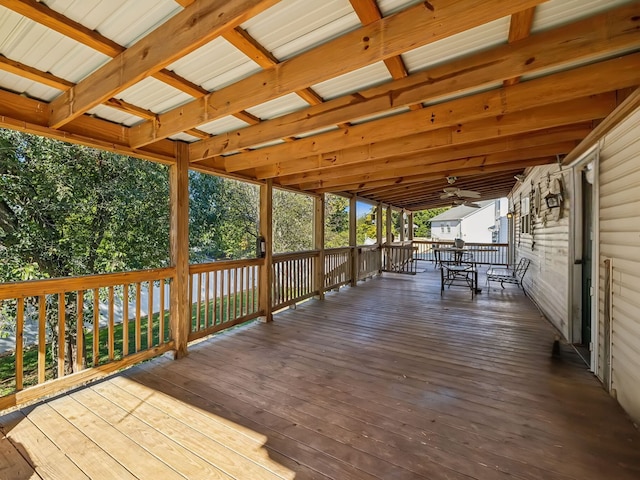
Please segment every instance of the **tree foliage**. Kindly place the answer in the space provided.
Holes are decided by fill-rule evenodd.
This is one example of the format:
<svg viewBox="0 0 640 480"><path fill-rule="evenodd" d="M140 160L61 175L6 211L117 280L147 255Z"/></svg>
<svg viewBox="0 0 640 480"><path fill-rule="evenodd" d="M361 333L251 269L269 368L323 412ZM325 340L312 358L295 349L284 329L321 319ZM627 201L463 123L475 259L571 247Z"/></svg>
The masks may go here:
<svg viewBox="0 0 640 480"><path fill-rule="evenodd" d="M168 184L166 167L103 151L11 131L0 130L0 280L5 281L111 272L164 266L168 264Z"/></svg>
<svg viewBox="0 0 640 480"><path fill-rule="evenodd" d="M327 194L325 198L325 248L337 248L349 245L349 199L345 197L337 195Z"/></svg>
<svg viewBox="0 0 640 480"><path fill-rule="evenodd" d="M436 216L439 215L449 209L449 207L442 207L440 208L436 208L415 212L413 216L413 221L416 226L415 237L426 238L431 238L431 219Z"/></svg>

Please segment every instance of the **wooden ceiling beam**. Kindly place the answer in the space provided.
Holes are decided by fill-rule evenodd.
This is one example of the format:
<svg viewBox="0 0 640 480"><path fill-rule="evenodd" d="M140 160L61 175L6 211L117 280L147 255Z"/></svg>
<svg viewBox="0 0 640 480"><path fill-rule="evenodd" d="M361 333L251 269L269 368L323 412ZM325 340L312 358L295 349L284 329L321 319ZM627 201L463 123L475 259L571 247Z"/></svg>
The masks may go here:
<svg viewBox="0 0 640 480"><path fill-rule="evenodd" d="M556 154L568 154L579 140L578 135L562 135L567 138L559 141L551 139L555 136L547 138L539 132L534 133L518 136L509 141L496 141L494 146L487 142L480 142L471 144L466 148L450 149L437 149L431 154L419 154L408 159L404 158L389 159L382 161L370 162L356 168L352 167L325 169L309 173L278 178L278 183L282 185L295 185L315 181L326 181L344 178L360 174L375 175L391 172L398 172L413 168L425 168L429 166L440 168L447 164L449 168L454 168L454 164L464 165L464 161L473 158L481 158L488 155L500 155L525 149L532 151L554 145L558 147ZM578 131L589 132L586 128ZM504 148L509 144L512 148ZM526 138L530 136L535 137L532 139Z"/></svg>
<svg viewBox="0 0 640 480"><path fill-rule="evenodd" d="M1 54L0 55L0 70L2 70L13 74L63 91L70 88L75 84L48 72L43 72L39 70L8 58Z"/></svg>
<svg viewBox="0 0 640 480"><path fill-rule="evenodd" d="M2 90L0 90L0 127L21 131L69 142L112 151L127 155L165 163L173 163L175 154L174 142L166 140L152 144L141 149L130 149L128 139L128 128L109 122L88 116L82 116L66 125L61 131L48 128L48 119L49 111L46 103Z"/></svg>
<svg viewBox="0 0 640 480"><path fill-rule="evenodd" d="M402 178L415 175L428 174L437 174L442 177L463 175L468 171L476 171L484 167L516 161L523 162L523 169L527 159L553 156L568 153L577 145L576 141L557 144L543 145L537 147L491 154L432 164L424 164L401 168L391 168L387 170L371 173L364 173L325 180L314 181L296 184L299 188L304 190L320 188L332 188L338 190L343 190L345 185L388 179Z"/></svg>
<svg viewBox="0 0 640 480"><path fill-rule="evenodd" d="M585 61L638 46L637 22L632 19L640 14L638 5L627 5L557 29L542 32L512 44L504 45L413 74L406 78L328 101L323 104L266 121L256 128L249 127L222 134L204 142L199 142L190 147L190 158L196 161L260 144L275 139L291 136L383 112L387 110L466 91L502 80L579 60ZM227 96L232 93L242 96L242 90L223 90ZM273 82L273 90L278 89L278 79L264 79ZM263 88L256 85L251 91ZM251 81L244 86L249 89ZM164 121L169 117L160 117Z"/></svg>
<svg viewBox="0 0 640 480"><path fill-rule="evenodd" d="M312 188L310 184L307 189L316 193L333 193L341 191L344 192L357 193L365 195L367 191L375 188L396 186L431 180L443 180L446 176L446 174L440 174L436 175L432 174L426 174L424 175L414 175L406 177L400 177L396 178L373 181L355 183L350 185L342 185L340 190L335 187L324 187ZM533 159L528 161L533 164ZM521 168L524 168L520 162Z"/></svg>
<svg viewBox="0 0 640 480"><path fill-rule="evenodd" d="M640 84L640 52L600 63L586 66L506 87L449 101L420 110L384 118L354 126L344 131L332 131L299 140L293 143L269 147L227 157L226 168L229 172L270 165L284 161L307 157L311 153L321 154L334 151L337 145L347 148L393 139L399 130L408 135L431 131L465 122L496 117L511 112L526 110L535 106L551 104ZM330 155L328 165L333 161Z"/></svg>
<svg viewBox="0 0 640 480"><path fill-rule="evenodd" d="M252 172L260 179L278 177L280 182L293 183L306 179L332 178L332 176L340 176L361 170L372 172L393 164L398 167L413 165L420 162L428 161L434 163L470 156L486 154L515 149L531 147L539 145L581 139L589 133L591 129L590 122L578 123L534 131L531 131L525 126L523 131L510 136L501 135L497 137L484 139L468 144L457 144L441 146L432 146L442 142L427 138L417 138L415 143L410 137L401 137L387 142L395 144L394 153L390 156L376 157L363 163L343 164L327 167L318 159L313 170L305 166L301 173L289 173L301 171L295 167L285 170L280 166L256 168ZM450 130L445 129L425 135L417 134L421 137L428 137L433 133L435 139L439 135L447 138L451 136ZM426 148L417 150L414 146L405 152L404 145L413 144L424 140ZM307 158L300 161L306 162Z"/></svg>
<svg viewBox="0 0 640 480"><path fill-rule="evenodd" d="M270 69L259 72L205 97L205 101L194 101L161 115L159 122L146 122L137 127L132 134L132 146L141 146L176 133L236 112L329 79L336 75L357 69L452 35L537 4L543 0L490 0L480 3L471 0L452 2L445 0L433 0L429 3L422 3L351 32L279 64ZM283 138L291 135L282 135L275 138Z"/></svg>
<svg viewBox="0 0 640 480"><path fill-rule="evenodd" d="M201 0L186 8L100 68L95 71L71 89L65 92L50 103L50 126L55 129L60 127L97 105L146 77L151 75L217 37L226 29L234 27L276 3L278 0L232 0L222 3L215 0ZM186 129L198 126L190 125ZM169 43L166 38L172 38Z"/></svg>
<svg viewBox="0 0 640 480"><path fill-rule="evenodd" d="M536 7L533 7L516 13L511 16L510 23L510 28L508 38L510 44L528 37L530 34ZM517 76L504 80L503 84L506 86L513 85L519 82L521 76Z"/></svg>

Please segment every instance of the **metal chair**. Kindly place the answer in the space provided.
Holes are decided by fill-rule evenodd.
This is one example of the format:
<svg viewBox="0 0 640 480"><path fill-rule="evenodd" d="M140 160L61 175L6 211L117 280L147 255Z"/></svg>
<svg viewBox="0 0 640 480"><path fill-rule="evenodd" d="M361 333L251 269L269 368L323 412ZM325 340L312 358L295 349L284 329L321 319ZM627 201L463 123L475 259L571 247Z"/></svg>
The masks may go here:
<svg viewBox="0 0 640 480"><path fill-rule="evenodd" d="M490 266L486 273L487 277L487 286L490 292L490 282L499 282L504 290L504 284L514 284L520 287L524 290L523 279L530 265L530 259L522 257L517 265L509 265L506 267L496 267Z"/></svg>

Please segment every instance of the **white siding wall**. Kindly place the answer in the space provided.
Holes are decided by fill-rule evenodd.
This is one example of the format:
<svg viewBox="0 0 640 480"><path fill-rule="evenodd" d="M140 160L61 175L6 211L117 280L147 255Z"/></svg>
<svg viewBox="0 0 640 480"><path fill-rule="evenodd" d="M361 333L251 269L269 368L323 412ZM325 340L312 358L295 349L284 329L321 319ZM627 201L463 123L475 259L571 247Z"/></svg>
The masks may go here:
<svg viewBox="0 0 640 480"><path fill-rule="evenodd" d="M515 207L514 223L516 230L516 262L523 257L530 258L531 264L524 279L525 288L528 294L548 319L561 331L565 338L569 338L569 317L568 300L569 282L568 278L569 236L569 205L572 195L569 169L560 172L556 165L533 168L527 177L512 193L510 199ZM520 199L528 196L537 185L540 189L542 201L539 215L534 215L532 234L520 234L520 220L521 216ZM549 193L548 174L552 183L555 178L563 178L563 187L564 205L561 218L554 220L553 213L545 206L544 197Z"/></svg>
<svg viewBox="0 0 640 480"><path fill-rule="evenodd" d="M600 260L599 317L601 327L604 316L604 259L611 258L613 267L612 279L611 360L611 386L624 409L636 420L640 420L640 108L600 141L600 197ZM600 352L603 352L604 333L600 327ZM600 358L598 375L603 378L602 366L606 363Z"/></svg>
<svg viewBox="0 0 640 480"><path fill-rule="evenodd" d="M460 228L461 237L465 242L474 243L492 243L492 234L489 228L495 224L495 206L493 203L480 209L472 214L462 219Z"/></svg>

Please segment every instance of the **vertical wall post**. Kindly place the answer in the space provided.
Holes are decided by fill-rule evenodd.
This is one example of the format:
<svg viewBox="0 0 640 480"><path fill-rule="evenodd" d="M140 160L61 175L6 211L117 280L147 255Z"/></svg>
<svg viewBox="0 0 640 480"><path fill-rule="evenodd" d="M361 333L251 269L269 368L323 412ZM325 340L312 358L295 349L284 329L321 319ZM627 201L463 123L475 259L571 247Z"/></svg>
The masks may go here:
<svg viewBox="0 0 640 480"><path fill-rule="evenodd" d="M357 284L359 273L359 262L357 246L356 224L357 222L357 198L354 194L350 199L349 214L349 244L351 248L351 286L357 286Z"/></svg>
<svg viewBox="0 0 640 480"><path fill-rule="evenodd" d="M386 225L386 243L391 245L393 237L392 232L392 211L391 206L387 206Z"/></svg>
<svg viewBox="0 0 640 480"><path fill-rule="evenodd" d="M264 258L264 263L260 270L259 308L263 313L262 321L268 322L273 321L272 310L273 244L273 184L272 179L268 179L265 183L260 186L260 235L264 238L266 245L266 250Z"/></svg>
<svg viewBox="0 0 640 480"><path fill-rule="evenodd" d="M379 265L378 274L382 274L382 253L383 249L382 245L384 240L382 235L383 231L383 210L382 203L379 202L376 207L376 242L378 246L378 253Z"/></svg>
<svg viewBox="0 0 640 480"><path fill-rule="evenodd" d="M314 249L320 251L316 259L315 270L314 289L318 291L317 298L321 300L324 299L324 295L325 261L324 257L325 229L325 194L321 194L320 196L314 198Z"/></svg>
<svg viewBox="0 0 640 480"><path fill-rule="evenodd" d="M405 213L404 209L400 210L399 214L400 234L400 241L404 243L406 239L405 230L406 223L405 218Z"/></svg>
<svg viewBox="0 0 640 480"><path fill-rule="evenodd" d="M414 216L413 212L409 212L408 215L407 223L408 227L407 234L408 232L408 239L409 241L413 241L414 237L414 220L413 216Z"/></svg>
<svg viewBox="0 0 640 480"><path fill-rule="evenodd" d="M170 293L170 326L172 337L175 343L174 359L178 359L187 355L187 346L191 320L191 303L189 297L189 183L188 175L189 157L188 144L176 142L176 163L169 166L170 220L170 260L176 271L176 276L171 286Z"/></svg>

